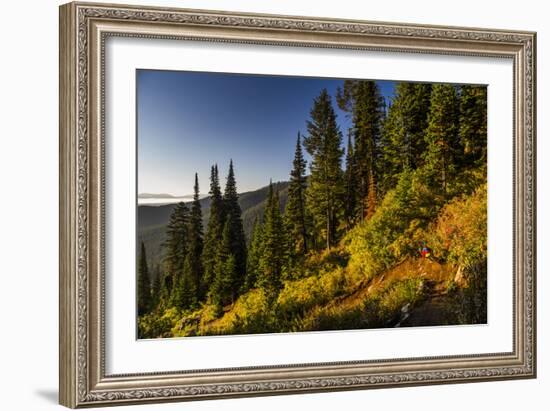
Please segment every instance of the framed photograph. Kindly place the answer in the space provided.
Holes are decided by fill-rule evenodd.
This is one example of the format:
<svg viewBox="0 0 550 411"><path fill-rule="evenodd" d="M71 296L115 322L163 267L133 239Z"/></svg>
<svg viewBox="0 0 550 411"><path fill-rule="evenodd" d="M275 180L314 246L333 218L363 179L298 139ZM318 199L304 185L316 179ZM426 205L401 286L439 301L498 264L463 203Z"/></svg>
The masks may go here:
<svg viewBox="0 0 550 411"><path fill-rule="evenodd" d="M71 2L60 7L60 403L71 408L123 404L528 378L536 377L535 282L535 100L536 36L533 32L446 27Z"/></svg>

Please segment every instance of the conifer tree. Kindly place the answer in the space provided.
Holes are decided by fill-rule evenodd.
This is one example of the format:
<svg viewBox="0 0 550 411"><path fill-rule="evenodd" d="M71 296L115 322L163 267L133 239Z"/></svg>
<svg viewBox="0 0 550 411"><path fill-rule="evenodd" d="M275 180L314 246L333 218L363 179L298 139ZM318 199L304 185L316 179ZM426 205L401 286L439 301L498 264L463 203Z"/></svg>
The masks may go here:
<svg viewBox="0 0 550 411"><path fill-rule="evenodd" d="M343 153L341 146L342 142L342 136L336 121L336 115L332 106L331 99L326 89L323 89L318 97L314 99L313 106L310 113L310 119L307 123L308 134L304 139L304 146L313 159L310 165L310 179L307 191L307 204L312 216L316 232L320 234L328 250L337 242L337 230L342 208L343 184L343 173L341 167L341 160Z"/></svg>
<svg viewBox="0 0 550 411"><path fill-rule="evenodd" d="M377 185L374 173L369 173L368 178L368 186L366 204L367 205L366 212L366 218L369 219L374 213L376 209L377 203Z"/></svg>
<svg viewBox="0 0 550 411"><path fill-rule="evenodd" d="M188 267L191 284L196 293L194 300L197 301L201 300L206 293L206 284L203 283L203 270L201 258L203 250L203 236L202 213L199 192L198 173L195 173L194 195L191 210L189 225Z"/></svg>
<svg viewBox="0 0 550 411"><path fill-rule="evenodd" d="M238 196L233 163L231 159L224 192L223 201L226 221L228 225L229 245L229 253L234 256L235 262L235 272L233 276L231 288L232 292L232 299L236 298L244 282L246 271L246 242L241 214L241 209L238 200Z"/></svg>
<svg viewBox="0 0 550 411"><path fill-rule="evenodd" d="M219 178L217 165L211 166L210 187L210 213L206 233L204 239L204 245L202 255L204 290L205 294L215 278L215 268L219 245L221 243L223 230L225 221L222 196L219 182Z"/></svg>
<svg viewBox="0 0 550 411"><path fill-rule="evenodd" d="M292 256L297 255L305 255L308 251L308 232L305 201L305 194L307 187L307 182L305 174L306 170L306 162L303 157L300 132L298 133L294 158L293 163L293 168L290 174L290 180L288 188L288 197L284 216L289 238L289 246Z"/></svg>
<svg viewBox="0 0 550 411"><path fill-rule="evenodd" d="M183 270L182 275L177 278L171 300L172 305L181 309L186 309L195 305L197 301L197 285L191 265L191 253L187 253L183 266Z"/></svg>
<svg viewBox="0 0 550 411"><path fill-rule="evenodd" d="M384 191L393 187L397 182L398 175L406 168L415 169L422 165L423 152L426 146L424 136L428 123L428 115L430 106L431 84L401 82L397 84L394 97L387 116L383 126L382 135L383 165L384 169L383 178L383 187Z"/></svg>
<svg viewBox="0 0 550 411"><path fill-rule="evenodd" d="M357 188L357 173L356 169L352 138L352 134L351 131L348 135L348 141L346 155L344 178L345 189L344 200L344 219L348 230L354 225L357 214L357 196L356 192Z"/></svg>
<svg viewBox="0 0 550 411"><path fill-rule="evenodd" d="M141 242L141 246L139 259L138 272L138 292L137 301L138 311L138 315L142 315L148 313L151 307L151 289L148 265L147 264L147 259L146 255L145 246L143 242Z"/></svg>
<svg viewBox="0 0 550 411"><path fill-rule="evenodd" d="M166 249L165 259L167 275L171 278L166 282L170 289L177 284L183 273L183 268L188 249L188 236L189 208L182 202L178 202L174 208L171 214L169 222L166 230L167 238L163 245Z"/></svg>
<svg viewBox="0 0 550 411"><path fill-rule="evenodd" d="M460 106L459 135L461 144L464 150L464 160L467 165L478 164L485 164L487 156L487 90L486 86L464 85L460 89Z"/></svg>
<svg viewBox="0 0 550 411"><path fill-rule="evenodd" d="M431 100L428 125L425 137L425 142L427 147L424 153L425 168L430 174L430 180L440 187L442 193L446 193L449 182L455 174L457 157L460 155L460 147L458 141L458 101L455 86L448 84L435 84L433 88Z"/></svg>
<svg viewBox="0 0 550 411"><path fill-rule="evenodd" d="M222 240L217 251L214 269L215 269L215 274L210 292L210 296L211 300L217 308L218 313L220 313L224 305L233 302L233 286L235 277L237 276L235 256L231 253L232 241L230 216L225 222L222 236Z"/></svg>
<svg viewBox="0 0 550 411"><path fill-rule="evenodd" d="M170 298L174 289L174 280L172 276L166 272L162 274L161 283L161 288L160 301L163 306L167 306L170 300Z"/></svg>
<svg viewBox="0 0 550 411"><path fill-rule="evenodd" d="M278 193L274 193L273 189L273 185L270 181L267 205L266 204L265 220L263 230L263 243L261 256L259 260L259 267L260 275L258 279L258 285L263 288L271 301L275 298L282 286L282 278L283 268L286 262L285 243L285 236L283 219L280 210L280 203Z"/></svg>
<svg viewBox="0 0 550 411"><path fill-rule="evenodd" d="M258 217L256 218L254 224L247 254L247 264L245 282L243 287L243 291L247 291L255 287L256 287L259 270L259 264L260 258L263 252L263 225Z"/></svg>
<svg viewBox="0 0 550 411"><path fill-rule="evenodd" d="M352 80L346 80L342 88L338 89L337 98L338 105L341 109L350 113L353 123L354 149L357 190L358 199L357 203L359 218L361 219L370 217L376 206L378 183L380 170L379 165L381 132L381 127L384 116L384 100L380 93L378 84L374 81Z"/></svg>
<svg viewBox="0 0 550 411"><path fill-rule="evenodd" d="M152 299L151 307L152 309L156 308L159 304L161 299L162 288L161 279L161 272L160 267L156 264L154 271L154 278L151 287L151 301Z"/></svg>

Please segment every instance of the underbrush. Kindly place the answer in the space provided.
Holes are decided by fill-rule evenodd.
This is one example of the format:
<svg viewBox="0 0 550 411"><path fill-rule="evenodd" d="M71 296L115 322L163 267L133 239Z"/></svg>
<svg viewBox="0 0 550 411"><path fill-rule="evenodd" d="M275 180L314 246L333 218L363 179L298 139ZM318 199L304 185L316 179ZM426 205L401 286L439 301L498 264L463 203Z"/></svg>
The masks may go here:
<svg viewBox="0 0 550 411"><path fill-rule="evenodd" d="M226 312L222 317L209 323L203 322L198 330L199 335L236 334L244 334L265 333L274 331L276 324L276 318L272 315L266 294L260 289L254 289L239 297L239 298L233 306L230 311Z"/></svg>
<svg viewBox="0 0 550 411"><path fill-rule="evenodd" d="M242 295L230 306L225 307L220 315L219 309L207 302L196 310L182 312L173 308L139 317L139 338L203 335L236 334L391 327L400 322L400 318L427 298L427 282L419 277L419 272L412 272L405 277L382 280L400 261L417 259L419 244L426 244L432 252L432 262L452 273L462 273L443 287L450 312L456 312L452 319L457 324L484 323L487 316L486 272L487 244L487 187L484 183L469 195L461 195L447 201L426 185L419 172L403 172L395 189L388 192L371 218L359 224L348 233L339 246L327 251L312 252L287 274L281 290L275 299L268 298L261 289L253 289ZM464 190L470 187L459 187Z"/></svg>
<svg viewBox="0 0 550 411"><path fill-rule="evenodd" d="M420 240L418 234L421 229L427 227L428 223L437 215L442 199L431 190L425 183L420 172L403 172L395 188L387 193L382 202L370 220L359 224L348 233L344 239L344 243L351 257L349 265L350 271L357 279L364 278L370 279L396 264L406 256L415 254Z"/></svg>
<svg viewBox="0 0 550 411"><path fill-rule="evenodd" d="M296 318L292 323L289 331L336 330L391 327L396 324L404 313L402 309L411 310L426 297L424 280L418 279L407 279L393 282L386 287L366 297L352 306L346 306L342 307L337 305L321 306L316 306L303 317Z"/></svg>
<svg viewBox="0 0 550 411"><path fill-rule="evenodd" d="M171 308L160 312L154 312L139 317L138 322L138 338L165 338L173 336L172 331L173 325L177 322L181 315L179 311L175 308Z"/></svg>
<svg viewBox="0 0 550 411"><path fill-rule="evenodd" d="M277 302L279 313L287 318L297 315L301 315L307 310L317 305L324 305L345 292L346 281L345 274L345 270L340 267L332 271L324 272L300 280L285 282L284 288L280 293Z"/></svg>
<svg viewBox="0 0 550 411"><path fill-rule="evenodd" d="M461 196L448 203L441 211L436 220L423 235L429 241L435 257L453 264L467 268L475 266L487 258L487 184L480 186L471 196Z"/></svg>

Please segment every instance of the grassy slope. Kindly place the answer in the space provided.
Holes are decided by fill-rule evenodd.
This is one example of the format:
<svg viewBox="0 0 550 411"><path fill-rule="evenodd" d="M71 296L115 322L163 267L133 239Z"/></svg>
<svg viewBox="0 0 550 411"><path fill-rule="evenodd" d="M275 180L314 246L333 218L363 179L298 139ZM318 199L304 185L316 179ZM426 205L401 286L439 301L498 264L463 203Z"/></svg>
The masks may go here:
<svg viewBox="0 0 550 411"><path fill-rule="evenodd" d="M478 289L471 289L467 273L479 273L477 281L486 277L486 185L482 184L470 195L457 197L440 208L424 223L415 217L404 225L395 199L381 204L372 220L358 225L336 249L310 255L304 263L305 268L298 278L286 281L278 297L275 308L269 306L261 290L253 290L243 295L231 306L224 307L224 315L217 319L208 304L192 312L180 312L176 309L165 310L159 323L153 324L153 334L161 337L221 334L243 334L298 331L476 323L486 322L486 312L479 315L486 303L483 285ZM421 259L414 247L419 238L426 239L433 248L433 259ZM407 187L403 186L406 202L419 201L408 195ZM396 218L401 223L392 232L387 229ZM387 245L374 248L384 240ZM463 314L472 311L466 319ZM382 234L377 234L382 227Z"/></svg>
<svg viewBox="0 0 550 411"><path fill-rule="evenodd" d="M444 303L445 309L439 311L436 317L430 317L425 313L414 314L418 308L435 299L447 298L449 285L454 279L456 270L452 266L421 258L408 258L393 268L374 278L356 284L348 283L344 270L338 275L334 275L338 270L300 280L288 282L279 299L279 322L270 330L265 299L259 290L253 290L240 298L233 306L225 307L223 316L219 319L211 316L209 307L181 316L173 312L170 335L179 336L275 332L294 332L301 331L393 327L397 326L443 324L452 322L449 300ZM322 286L322 291L316 288L312 283ZM308 296L303 294L303 288L307 288ZM414 323L409 320L413 315L415 319ZM305 281L314 278L313 282Z"/></svg>

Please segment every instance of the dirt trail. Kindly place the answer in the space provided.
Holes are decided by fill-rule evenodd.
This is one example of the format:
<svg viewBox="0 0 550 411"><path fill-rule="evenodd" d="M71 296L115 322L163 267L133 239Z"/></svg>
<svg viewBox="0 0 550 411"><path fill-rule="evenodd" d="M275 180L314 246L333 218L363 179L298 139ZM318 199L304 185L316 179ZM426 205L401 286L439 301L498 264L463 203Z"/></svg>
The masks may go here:
<svg viewBox="0 0 550 411"><path fill-rule="evenodd" d="M319 308L329 310L333 308L339 312L352 311L363 305L368 296L387 288L394 282L409 279L423 279L423 290L426 297L418 306L411 307L410 304L405 304L401 309L401 315L388 320L388 327L402 326L445 324L446 312L447 286L457 272L451 265L443 264L433 260L424 258L408 258L392 268L370 280L362 283L352 292L336 298ZM209 324L213 325L222 320L218 319Z"/></svg>
<svg viewBox="0 0 550 411"><path fill-rule="evenodd" d="M327 306L337 306L340 308L352 308L362 303L369 294L378 290L386 287L394 281L407 279L420 278L424 279L428 288L428 299L431 300L446 293L447 283L454 278L455 270L449 265L445 264L441 264L434 260L423 258L408 258L382 274L370 280L363 283L357 290L352 293L334 300Z"/></svg>

